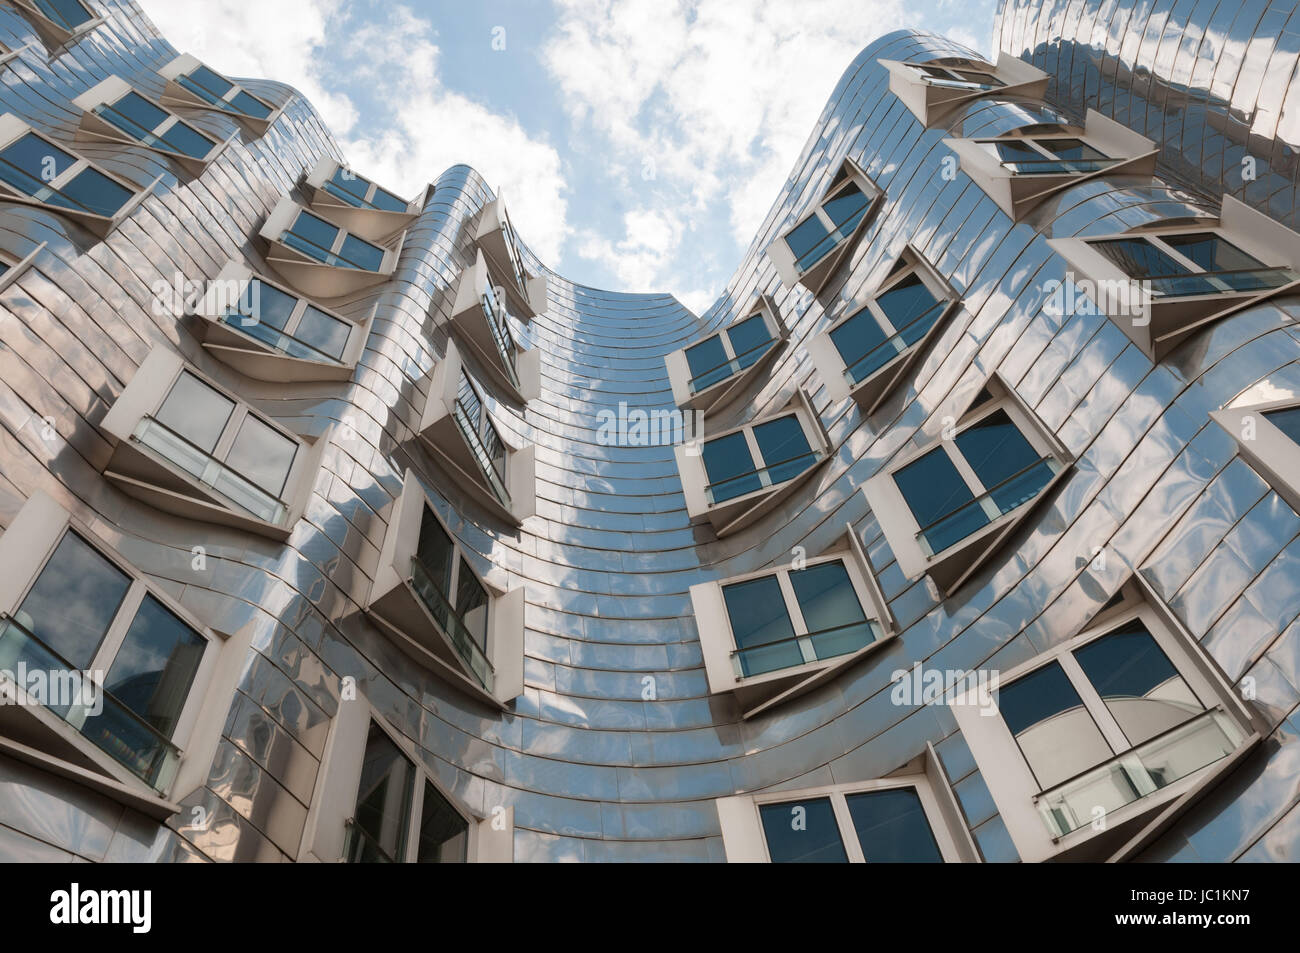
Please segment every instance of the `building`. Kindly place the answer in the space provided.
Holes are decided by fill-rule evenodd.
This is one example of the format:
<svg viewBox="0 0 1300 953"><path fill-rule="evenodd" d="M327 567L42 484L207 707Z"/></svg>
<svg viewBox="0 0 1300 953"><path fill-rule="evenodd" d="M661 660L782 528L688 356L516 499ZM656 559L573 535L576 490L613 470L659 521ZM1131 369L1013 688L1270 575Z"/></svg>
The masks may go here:
<svg viewBox="0 0 1300 953"><path fill-rule="evenodd" d="M0 525L0 662L13 704L0 706L0 857L6 859L241 860L1293 860L1300 834L1295 765L1300 726L1300 238L1295 213L1296 5L1197 7L1189 19L1135 4L1005 2L990 63L937 35L895 32L869 45L844 73L783 190L719 301L698 318L668 295L629 295L574 285L539 262L511 226L505 202L471 168L454 167L408 198L348 167L309 102L277 82L230 80L167 44L130 0L11 0L0 7ZM102 672L103 691L73 676Z"/></svg>

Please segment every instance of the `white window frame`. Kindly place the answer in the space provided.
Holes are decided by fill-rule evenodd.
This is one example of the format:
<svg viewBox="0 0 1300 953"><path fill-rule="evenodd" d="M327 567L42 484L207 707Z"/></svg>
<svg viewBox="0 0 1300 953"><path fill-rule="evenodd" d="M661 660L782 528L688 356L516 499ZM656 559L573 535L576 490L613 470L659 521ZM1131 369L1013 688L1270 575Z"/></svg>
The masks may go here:
<svg viewBox="0 0 1300 953"><path fill-rule="evenodd" d="M203 319L201 333L203 346L217 358L252 379L274 382L350 379L364 348L375 309L371 310L364 321L358 322L258 273L242 262L230 260L208 287L195 313ZM257 322L229 324L222 320L227 311L244 300L245 290L253 280L298 300L282 334L292 338L308 308L314 308L339 321L351 330L340 359L334 360L325 355L319 360L288 355L241 329Z"/></svg>
<svg viewBox="0 0 1300 953"><path fill-rule="evenodd" d="M1300 396L1255 403L1247 393L1243 403L1210 412L1210 417L1234 439L1240 456L1294 509L1300 512L1300 446L1267 418L1267 412L1300 409Z"/></svg>
<svg viewBox="0 0 1300 953"><path fill-rule="evenodd" d="M707 519L720 538L748 525L768 511L817 472L831 456L829 439L820 418L802 389L798 389L784 408L749 422L688 443L674 445L674 452L688 513L692 520ZM754 434L755 427L793 415L800 425L815 461L804 471L780 483L766 485L742 495L717 503L709 503L708 491L711 486L704 462L704 444L738 433L744 433L755 471L763 471L760 480L768 479L765 462Z"/></svg>
<svg viewBox="0 0 1300 953"><path fill-rule="evenodd" d="M781 320L777 306L769 295L760 295L743 315L711 334L693 341L685 347L666 355L664 359L675 403L679 408L697 410L706 415L716 412L727 406L746 389L751 382L759 377L789 341L789 331ZM691 391L692 374L686 352L714 338L719 339L728 362L736 360L737 354L729 336L730 329L756 316L760 316L770 336L770 345L754 363L698 391Z"/></svg>
<svg viewBox="0 0 1300 953"><path fill-rule="evenodd" d="M974 138L950 137L944 142L959 159L961 169L1014 221L1021 221L1030 211L1048 198L1085 181L1111 175L1154 175L1157 150L1155 142L1090 108L1082 126L1062 124L1050 128L1040 124L1028 124L1021 130L1009 130L997 136ZM1020 142L1053 139L1078 139L1110 160L1099 169L1089 172L1062 172L1038 174L1017 173L1009 169L990 144L999 141Z"/></svg>
<svg viewBox="0 0 1300 953"><path fill-rule="evenodd" d="M28 21L51 53L73 44L106 22L106 16L97 13L86 0L78 0L79 4L91 18L70 30L51 19L30 0L11 0L12 4L22 13L27 14Z"/></svg>
<svg viewBox="0 0 1300 953"><path fill-rule="evenodd" d="M72 104L82 110L79 131L83 135L109 141L143 147L172 159L193 175L201 175L205 168L225 150L238 134L233 133L223 141L187 122L162 104L115 75L107 78L74 100ZM153 143L142 141L96 113L99 106L114 107L132 92L166 114L166 118L149 133L157 140ZM212 147L204 157L195 157L167 148L159 137L178 124L187 126L191 131L212 143Z"/></svg>
<svg viewBox="0 0 1300 953"><path fill-rule="evenodd" d="M981 858L932 745L927 744L926 752L890 777L792 790L783 790L720 798L716 802L727 861L731 863L772 863L760 811L762 806L830 798L835 815L842 843L850 863L864 863L865 859L846 801L847 796L859 793L910 788L916 791L932 834L945 863L979 863Z"/></svg>
<svg viewBox="0 0 1300 953"><path fill-rule="evenodd" d="M30 133L49 144L51 148L70 156L74 161L59 175L45 184L48 189L56 191L87 169L92 169L130 192L132 196L110 217L83 210L65 208L32 196L7 183L0 182L0 196L5 200L42 208L71 219L102 238L106 237L146 199L161 180L161 175L144 188L108 171L85 157L69 146L57 142L11 113L0 114L0 152Z"/></svg>
<svg viewBox="0 0 1300 953"><path fill-rule="evenodd" d="M501 709L524 692L524 617L525 589L521 586L506 590L478 573L462 544L427 495L413 470L406 470L401 495L393 505L375 573L364 606L366 613L412 658L472 696ZM410 562L418 550L421 525L426 511L433 515L452 544L453 576L448 598L453 600L462 560L488 596L486 657L493 670L493 684L489 690L469 669L450 638L425 607L412 584Z"/></svg>
<svg viewBox="0 0 1300 953"><path fill-rule="evenodd" d="M259 136L265 134L281 115L284 108L276 106L220 73L190 54L183 54L178 56L157 72L167 82L160 101L169 105L210 110L236 121ZM204 67L233 87L221 98L230 105L239 93L244 93L260 103L270 111L268 117L262 118L251 116L233 109L223 110L179 84L180 79L189 77L192 72L200 66Z"/></svg>
<svg viewBox="0 0 1300 953"><path fill-rule="evenodd" d="M968 697L954 697L951 709L1024 863L1066 857L1127 859L1145 841L1158 835L1155 823L1144 828L1141 819L1172 805L1178 811L1186 810L1205 789L1202 785L1237 763L1260 740L1259 719L1246 708L1223 675L1138 573L1121 590L1122 602L1102 611L1077 635L998 676L997 685L1005 687L1053 662L1059 662L1098 728L1115 754L1087 770L1107 765L1133 749L1071 653L1111 633L1130 620L1140 619L1172 665L1208 710L1221 709L1242 735L1235 752L1109 814L1101 831L1088 824L1059 838L1050 833L1036 805L1041 790L1020 748L1001 716ZM1115 831L1109 838L1101 837L1105 830Z"/></svg>
<svg viewBox="0 0 1300 953"><path fill-rule="evenodd" d="M845 308L843 315L809 341L808 349L831 401L835 404L851 395L867 416L873 414L894 391L926 352L933 341L943 330L961 302L959 295L916 248L907 244L894 262L883 282L862 301ZM831 334L862 311L867 310L888 339L898 332L877 299L911 275L916 275L943 308L933 325L918 341L901 351L867 377L855 384L847 380L848 367Z"/></svg>
<svg viewBox="0 0 1300 953"><path fill-rule="evenodd" d="M958 450L955 439L935 439L895 460L864 485L864 494L907 578L929 574L945 598L952 595L997 551L1016 526L1034 510L1072 470L1073 458L1055 435L1019 397L998 371L993 374L986 385L992 399L969 409L954 423L952 437L1001 409L1040 457L1052 460L1056 472L1034 497L998 516L986 510L991 519L985 526L937 553L927 553L919 541L920 527L894 478L904 468L937 449L945 453L978 502L989 492ZM937 413L931 421L941 424L944 418Z"/></svg>
<svg viewBox="0 0 1300 953"><path fill-rule="evenodd" d="M711 694L732 693L740 704L745 720L790 700L826 682L896 636L898 628L862 544L851 524L846 524L844 538L824 554L808 560L800 567L785 565L691 586L690 594ZM731 585L774 576L778 580L787 612L805 660L802 664L751 676L740 675L737 659L738 648L725 602L724 589ZM838 561L844 565L865 618L875 626L877 639L849 654L822 659L812 658L807 625L789 579L790 571Z"/></svg>
<svg viewBox="0 0 1300 953"><path fill-rule="evenodd" d="M944 56L925 61L878 60L888 71L890 78L890 90L924 126L933 127L959 107L981 97L991 96L1041 99L1047 94L1048 76L1045 72L1007 53L1000 53L995 64L958 56ZM932 82L921 67L955 69L988 75L1002 84L991 88L963 89Z"/></svg>
<svg viewBox="0 0 1300 953"><path fill-rule="evenodd" d="M470 812L437 781L412 742L396 731L384 716L363 696L339 701L339 709L331 723L297 857L297 861L334 863L343 861L346 844L346 825L354 816L367 737L372 723L380 727L414 766L416 779L408 821L408 838L403 863L415 863L425 782L432 784L442 796L468 823L467 863L513 863L514 806L502 806L483 819Z"/></svg>
<svg viewBox="0 0 1300 953"><path fill-rule="evenodd" d="M179 755L171 778L158 790L97 746L59 716L35 703L9 707L37 718L49 737L75 749L88 769L49 752L26 758L55 773L68 775L133 808L162 819L181 810L175 801L203 783L219 744L226 712L242 670L252 633L239 637L219 635L193 617L188 610L151 583L86 523L39 489L30 497L0 538L0 605L6 618L17 611L68 532L76 535L131 580L129 588L88 670L107 671L146 595L152 597L208 643L170 740Z"/></svg>
<svg viewBox="0 0 1300 953"><path fill-rule="evenodd" d="M813 206L805 211L768 246L766 253L785 285L791 288L801 285L816 295L823 291L844 262L851 257L860 237L875 218L883 204L884 192L851 157L846 156ZM786 240L798 228L815 216L830 235L841 234L840 240L808 267L801 269L797 262L798 258ZM847 234L842 234L823 208L850 184L856 184L868 203L854 229Z"/></svg>
<svg viewBox="0 0 1300 953"><path fill-rule="evenodd" d="M1300 273L1300 235L1231 196L1224 195L1218 219L1208 215L1203 221L1172 226L1157 223L1120 232L1069 238L1050 238L1048 244L1079 277L1098 287L1131 288L1130 303L1136 302L1144 313L1114 314L1101 301L1093 304L1115 324L1154 362L1159 362L1190 337L1223 318L1274 297L1295 292L1300 280L1257 291L1227 291L1215 295L1145 296L1135 280L1092 245L1107 240L1160 237L1166 235L1213 232L1270 268L1288 268ZM1161 250L1189 265L1194 273L1201 271L1184 256L1161 244ZM1081 292L1075 300L1078 307L1087 305Z"/></svg>

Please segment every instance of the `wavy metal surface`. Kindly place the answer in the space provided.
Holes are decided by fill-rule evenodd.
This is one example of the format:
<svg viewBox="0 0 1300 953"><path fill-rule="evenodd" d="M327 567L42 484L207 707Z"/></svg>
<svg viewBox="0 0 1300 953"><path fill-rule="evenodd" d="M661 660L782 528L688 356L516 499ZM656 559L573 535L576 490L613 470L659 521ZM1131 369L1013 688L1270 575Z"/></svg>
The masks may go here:
<svg viewBox="0 0 1300 953"><path fill-rule="evenodd" d="M244 380L208 358L185 323L151 313L149 286L174 274L212 278L229 255L262 264L253 237L270 207L335 143L308 104L285 85L250 81L251 90L290 105L265 137L242 136L196 180L142 148L83 148L93 159L141 184L164 175L156 194L104 242L80 246L57 215L0 203L0 243L20 252L43 239L50 247L0 300L0 523L39 487L86 518L141 569L216 630L253 632L253 645L207 784L163 827L72 784L0 758L0 859L285 860L296 855L341 677L350 674L455 797L480 815L499 803L515 806L517 860L723 860L714 797L884 776L935 743L986 861L1019 859L968 750L945 708L902 709L889 702L889 673L918 661L940 668L1010 667L1073 635L1134 568L1142 571L1234 680L1250 677L1273 732L1259 751L1143 859L1286 860L1300 856L1300 573L1300 520L1243 461L1207 413L1254 386L1300 394L1300 304L1287 298L1235 314L1154 366L1104 317L1047 315L1041 284L1066 272L1044 239L1120 227L1209 206L1162 168L1162 180L1102 179L1075 186L1015 225L964 174L942 177L944 129L925 130L890 92L879 58L914 59L966 51L938 37L903 32L875 41L846 69L791 174L721 299L699 319L668 295L619 295L552 278L550 309L521 332L543 355L543 395L522 413L494 402L493 415L509 439L537 444L538 514L510 533L465 501L412 437L432 367L445 350L453 280L472 259L475 217L492 193L472 169L448 169L409 235L394 278L353 306L379 308L361 364L348 384L266 385ZM154 344L165 343L296 431L314 436L345 420L356 437L329 447L307 513L284 546L159 515L119 495L99 474L110 447L96 425ZM724 323L761 292L771 293L795 341L753 399L729 412L739 422L778 408L804 384L832 439L833 459L805 488L757 524L722 540L688 520L671 448L601 446L599 411L672 406L662 356ZM859 489L883 464L939 430L938 408L956 394L973 396L996 367L1079 460L1063 489L957 597L942 602L930 581L905 579ZM862 535L903 634L891 645L818 690L746 723L731 700L708 696L688 586L786 561L797 544L816 554L848 523ZM512 713L490 711L413 665L359 614L405 467L414 466L480 570L502 588L526 587L526 689ZM962 309L871 426L850 400L830 407L801 345L879 280L906 241L919 248L964 298ZM157 93L156 70L175 54L132 3L113 0L106 24L54 59L31 50L0 71L0 105L57 138L70 138L78 117L69 100L111 73ZM887 190L885 205L839 278L834 305L781 285L762 250L820 195L846 154ZM982 99L945 123L965 134L1033 122L1020 105ZM1000 36L1043 35L1055 6L1004 12ZM0 5L0 42L16 46L34 37L23 17ZM195 112L195 123L224 137L236 129L224 117ZM1104 545L1115 555L1102 572L1078 558ZM47 444L34 425L53 417L59 439ZM191 571L191 546L207 548L207 570Z"/></svg>

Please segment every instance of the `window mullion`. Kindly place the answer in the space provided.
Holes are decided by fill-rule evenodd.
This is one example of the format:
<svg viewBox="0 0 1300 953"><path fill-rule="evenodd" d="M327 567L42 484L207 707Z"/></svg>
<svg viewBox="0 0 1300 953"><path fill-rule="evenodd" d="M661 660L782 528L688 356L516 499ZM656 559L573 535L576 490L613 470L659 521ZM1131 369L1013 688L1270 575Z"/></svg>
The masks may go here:
<svg viewBox="0 0 1300 953"><path fill-rule="evenodd" d="M1120 754L1132 747L1106 704L1079 665L1071 651L1064 651L1057 657L1057 661L1077 692L1084 705L1115 754Z"/></svg>
<svg viewBox="0 0 1300 953"><path fill-rule="evenodd" d="M865 863L866 861L849 812L845 795L839 791L831 792L830 797L834 814L839 830L841 842L849 859L850 863Z"/></svg>
<svg viewBox="0 0 1300 953"><path fill-rule="evenodd" d="M286 322L283 333L292 338L306 312L308 305L307 300L300 297L289 318Z"/></svg>
<svg viewBox="0 0 1300 953"><path fill-rule="evenodd" d="M106 674L120 649L130 626L139 610L147 591L143 581L133 577L119 609L89 665L91 672L98 671Z"/></svg>
<svg viewBox="0 0 1300 953"><path fill-rule="evenodd" d="M766 464L757 441L752 427L745 427L742 432L745 436L746 442L751 455L751 463L756 471L762 487L767 489L771 484L771 479L766 469Z"/></svg>

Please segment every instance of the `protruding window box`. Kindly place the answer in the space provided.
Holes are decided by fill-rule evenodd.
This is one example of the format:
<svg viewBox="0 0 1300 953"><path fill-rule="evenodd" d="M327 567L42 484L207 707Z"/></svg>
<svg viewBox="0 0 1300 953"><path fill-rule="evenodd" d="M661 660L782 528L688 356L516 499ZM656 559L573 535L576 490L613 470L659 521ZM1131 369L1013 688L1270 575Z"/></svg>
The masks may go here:
<svg viewBox="0 0 1300 953"><path fill-rule="evenodd" d="M1218 669L1138 574L1124 588L1115 604L1103 609L1081 634L998 677L995 713L967 694L954 698L951 708L1023 861L1131 859L1243 760L1260 740L1262 721L1253 715Z"/></svg>
<svg viewBox="0 0 1300 953"><path fill-rule="evenodd" d="M1158 151L1153 141L1089 108L1083 127L1063 125L1034 125L991 139L948 138L947 145L959 157L961 168L1011 218L1018 221L1042 201L1081 182L1107 175L1153 175Z"/></svg>
<svg viewBox="0 0 1300 953"><path fill-rule="evenodd" d="M798 391L784 410L701 441L675 445L674 451L688 512L692 519L707 519L720 537L746 527L778 505L803 483L830 457L830 444L821 422L802 390Z"/></svg>
<svg viewBox="0 0 1300 953"><path fill-rule="evenodd" d="M105 237L144 201L161 177L143 189L96 166L88 160L31 128L27 123L12 114L0 115L0 198L51 210L71 219L100 237Z"/></svg>
<svg viewBox="0 0 1300 953"><path fill-rule="evenodd" d="M476 817L438 784L416 744L392 729L384 717L363 698L341 702L331 725L297 859L301 862L398 863L513 863L514 807L494 806L485 818Z"/></svg>
<svg viewBox="0 0 1300 953"><path fill-rule="evenodd" d="M518 239L511 224L502 198L499 196L483 208L475 235L475 242L478 249L484 253L507 293L519 310L516 316L527 321L546 312L548 308L548 281L544 275L534 276L525 269L519 250Z"/></svg>
<svg viewBox="0 0 1300 953"><path fill-rule="evenodd" d="M496 294L485 258L480 250L474 264L463 271L458 282L451 320L451 325L460 341L511 399L521 404L541 396L541 371L540 352L535 349L520 349L511 330L505 301Z"/></svg>
<svg viewBox="0 0 1300 953"><path fill-rule="evenodd" d="M237 134L233 133L223 141L214 138L190 125L175 114L144 96L119 77L112 75L75 99L72 103L83 111L79 129L82 136L111 142L145 146L174 160L193 175L201 175L207 165L223 152Z"/></svg>
<svg viewBox="0 0 1300 953"><path fill-rule="evenodd" d="M1062 444L1019 399L1014 390L996 373L975 403L954 425L951 439L940 439L908 454L866 483L863 492L907 578L928 574L944 596L950 596L998 551L1007 538L1069 472L1073 460Z"/></svg>
<svg viewBox="0 0 1300 953"><path fill-rule="evenodd" d="M271 381L349 380L365 345L369 321L357 324L253 272L247 265L231 260L209 286L196 314L203 319L200 330L204 347L217 358L252 379Z"/></svg>
<svg viewBox="0 0 1300 953"><path fill-rule="evenodd" d="M721 798L715 802L728 863L977 863L981 859L954 795L932 746L927 745L926 752L885 778L799 790L766 792Z"/></svg>
<svg viewBox="0 0 1300 953"><path fill-rule="evenodd" d="M406 229L418 217L425 195L415 201L408 202L361 176L332 158L322 157L307 176L305 183L313 209L320 211L332 221L345 227L353 234L370 241L383 242Z"/></svg>
<svg viewBox="0 0 1300 953"><path fill-rule="evenodd" d="M1141 227L1122 233L1091 237L1049 239L1049 245L1064 258L1074 273L1074 282L1085 287L1074 302L1075 309L1095 305L1156 363L1191 336L1227 316L1272 297L1300 289L1300 235L1232 197L1223 196L1220 218L1193 225Z"/></svg>
<svg viewBox="0 0 1300 953"><path fill-rule="evenodd" d="M820 293L852 250L859 236L874 217L883 201L883 192L851 158L845 158L829 187L814 208L767 247L767 253L785 286L792 288L801 285L815 294Z"/></svg>
<svg viewBox="0 0 1300 953"><path fill-rule="evenodd" d="M535 448L530 444L518 449L509 446L496 430L476 384L468 376L454 341L449 341L446 356L435 368L431 379L429 396L420 426L420 435L437 459L456 480L457 486L491 511L515 526L536 512L536 483Z"/></svg>
<svg viewBox="0 0 1300 953"><path fill-rule="evenodd" d="M759 379L788 342L789 332L781 321L775 304L769 296L761 295L745 315L719 331L686 347L664 356L675 403L679 408L697 410L706 415L726 407L752 383Z"/></svg>
<svg viewBox="0 0 1300 953"><path fill-rule="evenodd" d="M215 109L235 119L258 136L263 135L281 115L284 107L276 107L207 67L191 54L181 54L157 72L167 82L161 98L166 105L196 108Z"/></svg>
<svg viewBox="0 0 1300 953"><path fill-rule="evenodd" d="M856 533L847 525L844 539L829 553L800 565L770 569L724 580L693 585L690 593L711 693L732 693L747 719L825 683L891 638L896 632L894 620Z"/></svg>
<svg viewBox="0 0 1300 953"><path fill-rule="evenodd" d="M189 367L178 354L161 347L152 351L102 422L101 428L118 441L104 475L123 491L160 510L186 518L247 530L277 541L285 541L309 500L327 435L311 447Z"/></svg>
<svg viewBox="0 0 1300 953"><path fill-rule="evenodd" d="M1293 509L1300 513L1300 402L1293 397L1282 400L1245 404L1210 412L1211 416L1234 440L1243 459L1266 480Z"/></svg>
<svg viewBox="0 0 1300 953"><path fill-rule="evenodd" d="M276 205L259 233L271 246L266 261L295 288L311 297L325 299L344 297L384 282L393 274L405 237L405 231L383 246L361 238L319 214L305 209L287 195Z"/></svg>
<svg viewBox="0 0 1300 953"><path fill-rule="evenodd" d="M0 689L7 701L0 706L0 752L76 782L161 821L179 810L176 801L206 779L250 640L218 637L144 577L46 493L35 492L0 537Z"/></svg>
<svg viewBox="0 0 1300 953"><path fill-rule="evenodd" d="M848 314L808 342L808 350L833 403L852 395L867 415L875 412L912 370L959 304L959 296L918 251L907 245L879 289L872 294L863 305L850 307Z"/></svg>
<svg viewBox="0 0 1300 953"><path fill-rule="evenodd" d="M407 470L401 496L395 503L365 611L395 637L407 653L473 696L501 708L523 692L524 589L501 591L477 575L458 543L431 504L414 472Z"/></svg>
<svg viewBox="0 0 1300 953"><path fill-rule="evenodd" d="M924 126L930 127L962 105L984 96L991 95L1041 99L1046 93L1049 78L1046 73L1016 57L1004 53L999 55L996 66L982 61L956 57L941 58L922 62L879 61L890 73L890 90Z"/></svg>
<svg viewBox="0 0 1300 953"><path fill-rule="evenodd" d="M106 21L102 15L96 15L84 0L11 0L12 4L20 10L48 48L52 50L69 45L91 32Z"/></svg>

